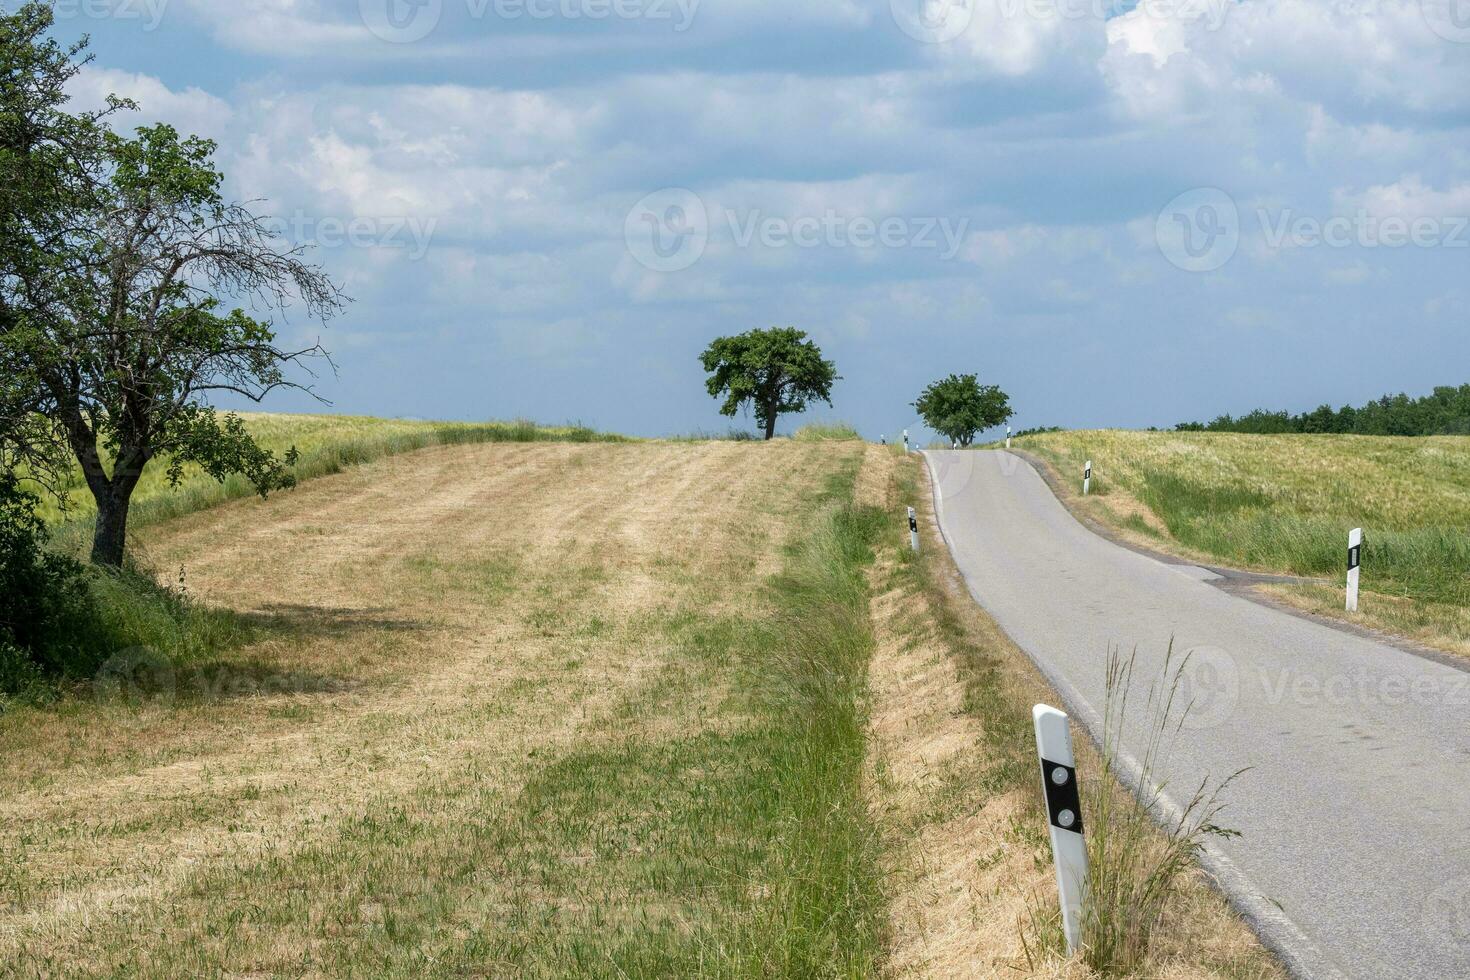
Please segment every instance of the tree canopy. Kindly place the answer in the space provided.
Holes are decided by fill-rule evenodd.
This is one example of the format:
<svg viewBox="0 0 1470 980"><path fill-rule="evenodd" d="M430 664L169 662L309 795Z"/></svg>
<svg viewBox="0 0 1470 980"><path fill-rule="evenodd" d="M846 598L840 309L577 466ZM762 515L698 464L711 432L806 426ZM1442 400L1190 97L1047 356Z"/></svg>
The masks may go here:
<svg viewBox="0 0 1470 980"><path fill-rule="evenodd" d="M980 431L1005 423L1013 414L1007 395L997 386L979 384L975 374L960 375L952 374L927 386L913 405L928 427L962 446L969 446Z"/></svg>
<svg viewBox="0 0 1470 980"><path fill-rule="evenodd" d="M810 401L821 400L831 404L831 387L838 378L834 362L823 359L821 350L798 328L776 328L752 330L736 336L717 338L701 356L702 365L709 374L707 389L711 397L725 397L720 412L732 417L744 407L753 407L754 415L768 440L774 437L777 417L781 414L803 412Z"/></svg>
<svg viewBox="0 0 1470 980"><path fill-rule="evenodd" d="M113 99L102 113L68 114L64 87L78 69L81 47L61 48L44 36L52 24L50 7L31 2L12 15L0 15L0 187L7 188L0 261L0 362L7 370L0 396L8 454L40 463L73 456L98 507L92 560L113 566L122 563L130 498L146 465L165 456L174 477L185 463L195 463L219 479L242 472L262 494L290 484L289 463L256 445L236 415L219 416L209 399L225 392L257 402L278 388L303 387L286 369L326 353L314 342L290 347L278 344L273 324L243 311L281 311L300 300L309 315L325 319L340 310L345 298L324 272L304 261L301 249L278 242L263 219L223 198L212 143L159 124L120 136L102 118L133 106Z"/></svg>
<svg viewBox="0 0 1470 980"><path fill-rule="evenodd" d="M1436 387L1431 394L1416 398L1403 394L1385 395L1360 407L1346 406L1336 409L1324 404L1309 412L1293 415L1285 411L1254 410L1239 417L1223 414L1209 423L1181 423L1174 428L1179 431L1216 431L1261 434L1306 433L1326 433L1417 436L1470 434L1470 383L1456 387L1446 386Z"/></svg>

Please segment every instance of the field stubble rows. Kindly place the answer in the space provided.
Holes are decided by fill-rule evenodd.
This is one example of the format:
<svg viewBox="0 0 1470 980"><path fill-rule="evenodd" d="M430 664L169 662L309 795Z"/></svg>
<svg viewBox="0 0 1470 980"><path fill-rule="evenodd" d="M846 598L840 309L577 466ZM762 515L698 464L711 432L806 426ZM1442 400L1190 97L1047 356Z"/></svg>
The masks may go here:
<svg viewBox="0 0 1470 980"><path fill-rule="evenodd" d="M250 671L311 681L270 694L109 703L7 715L0 730L0 845L7 873L0 910L0 959L13 974L343 973L406 974L753 972L742 959L766 954L749 937L767 928L760 882L779 855L763 822L782 818L761 770L790 739L739 668L771 614L765 582L827 488L856 471L858 448L789 444L764 450L718 445L495 445L437 449L376 461L265 502L243 501L171 521L146 535L146 552L162 568L184 567L190 591L260 618L267 637L239 655Z"/></svg>

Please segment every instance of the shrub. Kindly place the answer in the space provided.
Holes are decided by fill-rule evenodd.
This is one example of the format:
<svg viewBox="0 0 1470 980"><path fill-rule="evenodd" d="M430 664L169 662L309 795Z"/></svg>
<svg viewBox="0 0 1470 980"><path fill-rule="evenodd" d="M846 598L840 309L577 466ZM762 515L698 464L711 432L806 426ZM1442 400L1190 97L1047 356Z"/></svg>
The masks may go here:
<svg viewBox="0 0 1470 980"><path fill-rule="evenodd" d="M40 674L65 674L83 672L95 666L86 654L86 639L97 623L95 607L88 586L86 569L74 559L47 549L47 528L36 514L37 497L21 488L13 472L0 472L0 691L14 693Z"/></svg>

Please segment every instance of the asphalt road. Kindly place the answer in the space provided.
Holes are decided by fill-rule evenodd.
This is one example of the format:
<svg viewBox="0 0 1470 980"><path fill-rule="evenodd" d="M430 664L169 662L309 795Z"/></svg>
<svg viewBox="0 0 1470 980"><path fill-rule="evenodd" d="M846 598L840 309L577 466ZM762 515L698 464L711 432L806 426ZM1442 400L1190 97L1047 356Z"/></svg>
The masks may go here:
<svg viewBox="0 0 1470 980"><path fill-rule="evenodd" d="M1177 805L1205 777L1219 778L1250 767L1230 788L1223 823L1241 832L1242 838L1212 845L1205 862L1263 937L1299 976L1470 979L1470 672L1256 603L1211 585L1212 573L1198 567L1167 564L1107 541L1085 528L1062 506L1029 462L1001 451L927 452L942 532L975 597L1047 674L1077 720L1097 732L1105 702L1104 668L1110 645L1137 652L1140 678L1159 677L1171 638L1177 653L1196 650L1183 679L1195 704L1169 755L1166 794ZM1137 695L1124 748L1141 753L1144 713Z"/></svg>

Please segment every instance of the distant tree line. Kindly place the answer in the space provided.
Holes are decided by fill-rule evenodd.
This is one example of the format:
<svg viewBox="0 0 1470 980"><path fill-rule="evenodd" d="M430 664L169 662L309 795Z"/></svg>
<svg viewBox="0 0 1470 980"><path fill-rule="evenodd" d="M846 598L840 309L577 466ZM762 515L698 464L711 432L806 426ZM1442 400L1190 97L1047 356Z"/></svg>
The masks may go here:
<svg viewBox="0 0 1470 980"><path fill-rule="evenodd" d="M1337 410L1325 404L1309 412L1294 415L1287 412L1257 409L1237 418L1226 413L1208 423L1188 422L1175 425L1176 431L1215 431L1259 434L1320 433L1413 436L1470 434L1470 383L1458 387L1446 386L1436 387L1430 395L1412 398L1405 394L1387 395L1360 407L1345 406Z"/></svg>

